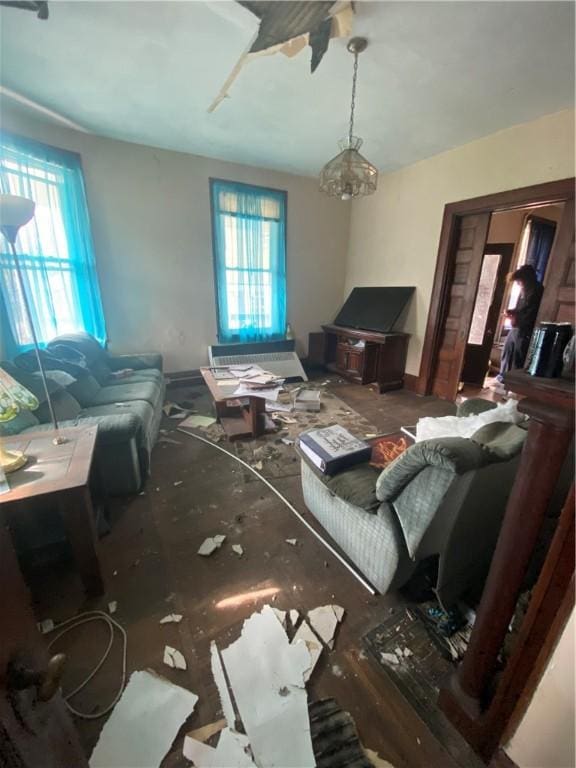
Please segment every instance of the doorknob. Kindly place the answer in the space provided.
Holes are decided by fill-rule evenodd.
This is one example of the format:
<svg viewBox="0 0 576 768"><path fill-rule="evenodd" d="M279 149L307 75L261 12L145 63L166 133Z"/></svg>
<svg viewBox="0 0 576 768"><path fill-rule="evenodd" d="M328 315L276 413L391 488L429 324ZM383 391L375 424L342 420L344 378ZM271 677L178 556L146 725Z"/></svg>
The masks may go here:
<svg viewBox="0 0 576 768"><path fill-rule="evenodd" d="M37 688L38 700L43 701L49 701L59 689L66 661L66 655L60 653L51 657L45 669L41 671L35 670L19 662L11 662L7 671L7 688L18 691L33 687Z"/></svg>

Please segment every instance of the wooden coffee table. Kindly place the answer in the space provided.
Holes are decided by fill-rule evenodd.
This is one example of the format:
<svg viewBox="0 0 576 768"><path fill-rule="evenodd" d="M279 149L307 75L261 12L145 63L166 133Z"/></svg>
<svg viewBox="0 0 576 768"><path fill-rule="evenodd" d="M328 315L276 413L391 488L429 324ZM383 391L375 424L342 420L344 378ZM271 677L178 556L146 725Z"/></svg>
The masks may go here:
<svg viewBox="0 0 576 768"><path fill-rule="evenodd" d="M248 396L243 396L239 398L233 394L238 387L237 381L231 384L219 384L209 368L201 368L200 372L213 398L218 419L229 439L232 440L249 437L256 437L268 431L274 431L275 425L265 411L265 401L262 397Z"/></svg>
<svg viewBox="0 0 576 768"><path fill-rule="evenodd" d="M9 491L0 495L0 502L8 520L33 499L43 497L54 500L61 515L86 592L91 595L103 594L104 588L97 552L97 536L89 484L98 426L80 427L60 429L60 434L66 438L66 442L60 445L53 444L54 431L50 431L22 434L3 439L6 448L23 451L29 459L25 466L7 476Z"/></svg>

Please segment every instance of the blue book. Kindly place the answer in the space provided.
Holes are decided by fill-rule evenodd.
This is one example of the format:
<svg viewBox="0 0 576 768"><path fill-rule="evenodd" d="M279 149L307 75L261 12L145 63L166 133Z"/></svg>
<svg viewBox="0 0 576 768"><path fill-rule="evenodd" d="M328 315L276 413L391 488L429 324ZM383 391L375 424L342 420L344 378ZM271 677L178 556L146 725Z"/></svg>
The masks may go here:
<svg viewBox="0 0 576 768"><path fill-rule="evenodd" d="M299 445L301 450L320 471L326 474L333 474L356 464L371 460L371 449L370 445L354 436L341 426L335 425L330 427L314 430L299 435Z"/></svg>

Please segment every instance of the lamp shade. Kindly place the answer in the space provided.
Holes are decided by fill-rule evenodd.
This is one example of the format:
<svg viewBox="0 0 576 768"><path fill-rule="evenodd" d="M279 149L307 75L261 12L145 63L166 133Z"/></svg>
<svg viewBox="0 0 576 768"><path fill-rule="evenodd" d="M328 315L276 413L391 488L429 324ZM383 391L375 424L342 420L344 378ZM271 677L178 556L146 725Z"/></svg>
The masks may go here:
<svg viewBox="0 0 576 768"><path fill-rule="evenodd" d="M0 366L0 423L12 420L22 410L36 410L39 405L37 398L27 389L18 382L3 369Z"/></svg>
<svg viewBox="0 0 576 768"><path fill-rule="evenodd" d="M24 197L6 194L0 195L0 230L13 245L15 241L20 228L31 220L34 215L35 207L34 201Z"/></svg>

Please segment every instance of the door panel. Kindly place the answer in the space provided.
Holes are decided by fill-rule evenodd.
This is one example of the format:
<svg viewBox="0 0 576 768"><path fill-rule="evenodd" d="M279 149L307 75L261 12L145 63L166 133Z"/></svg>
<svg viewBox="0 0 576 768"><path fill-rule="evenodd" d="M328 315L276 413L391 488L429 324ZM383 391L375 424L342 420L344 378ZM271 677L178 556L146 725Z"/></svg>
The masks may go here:
<svg viewBox="0 0 576 768"><path fill-rule="evenodd" d="M509 272L514 248L513 244L489 244L485 249L480 277L465 354L461 378L464 382L482 386L487 371L495 333L502 308L507 276Z"/></svg>
<svg viewBox="0 0 576 768"><path fill-rule="evenodd" d="M450 281L449 293L432 386L432 393L444 399L454 400L456 396L463 362L476 293L488 231L491 213L485 213L459 217L453 247L456 251Z"/></svg>
<svg viewBox="0 0 576 768"><path fill-rule="evenodd" d="M574 199L566 202L548 264L543 295L538 316L538 321L566 322L575 323L575 260Z"/></svg>
<svg viewBox="0 0 576 768"><path fill-rule="evenodd" d="M9 768L87 768L88 764L80 746L76 732L59 691L48 690L48 677L55 665L49 666L48 652L36 625L29 594L22 577L9 533L0 510L0 603L2 609L0 653L0 764ZM58 685L57 678L54 678L54 690Z"/></svg>

